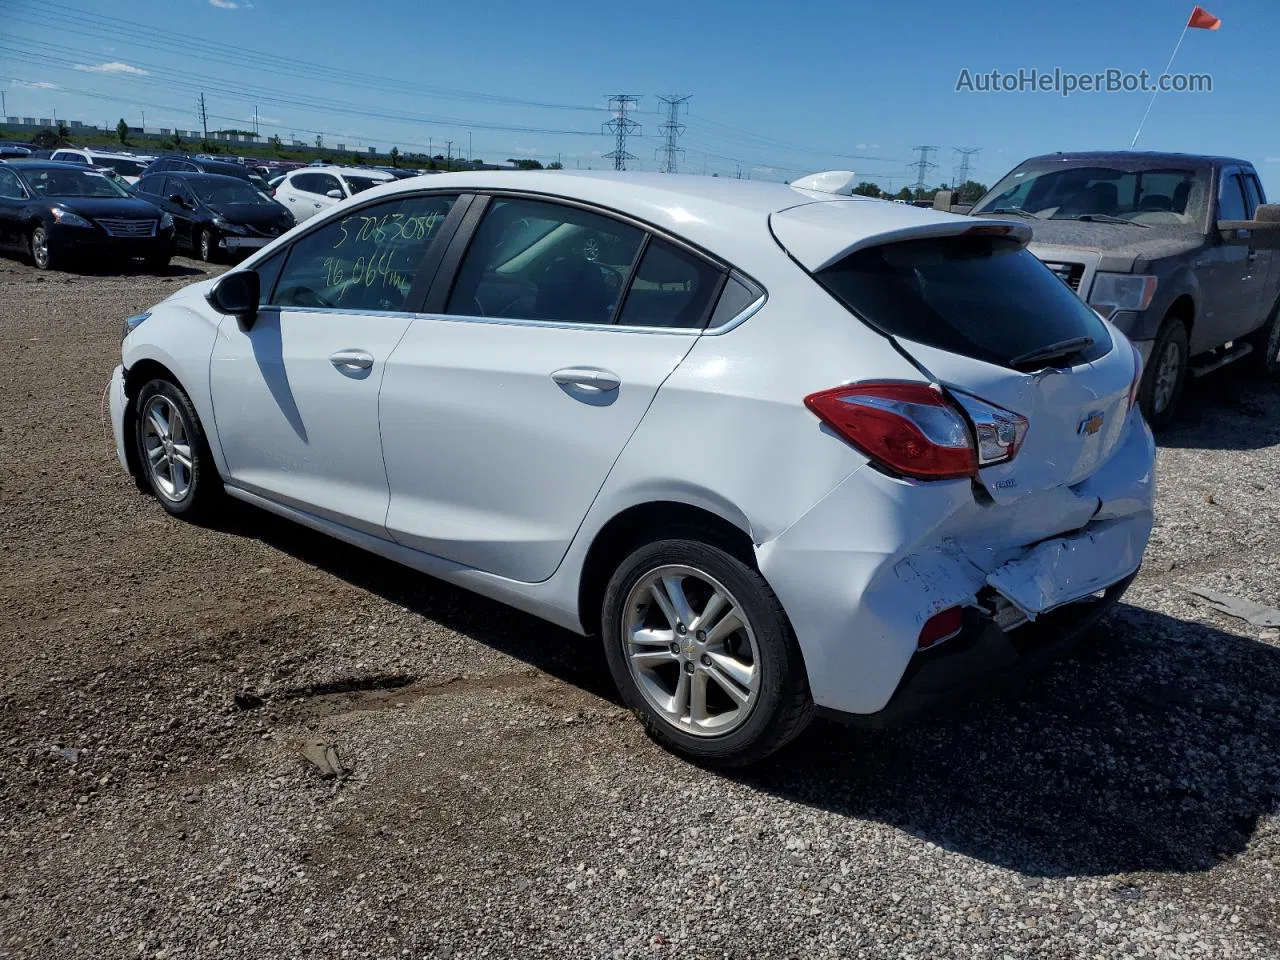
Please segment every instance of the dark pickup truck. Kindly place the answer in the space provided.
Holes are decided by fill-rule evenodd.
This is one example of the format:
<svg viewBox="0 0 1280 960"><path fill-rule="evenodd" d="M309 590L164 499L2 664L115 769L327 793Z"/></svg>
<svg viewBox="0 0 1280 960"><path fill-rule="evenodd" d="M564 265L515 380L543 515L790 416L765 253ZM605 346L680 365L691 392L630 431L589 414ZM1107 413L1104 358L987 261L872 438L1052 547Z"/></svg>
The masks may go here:
<svg viewBox="0 0 1280 960"><path fill-rule="evenodd" d="M1245 357L1268 374L1280 376L1280 205L1268 205L1254 165L1234 158L1146 152L1055 153L1028 159L1008 174L967 212L976 216L1018 217L1034 227L1030 250L1133 341L1142 354L1146 371L1138 397L1152 427L1168 425L1187 379Z"/></svg>

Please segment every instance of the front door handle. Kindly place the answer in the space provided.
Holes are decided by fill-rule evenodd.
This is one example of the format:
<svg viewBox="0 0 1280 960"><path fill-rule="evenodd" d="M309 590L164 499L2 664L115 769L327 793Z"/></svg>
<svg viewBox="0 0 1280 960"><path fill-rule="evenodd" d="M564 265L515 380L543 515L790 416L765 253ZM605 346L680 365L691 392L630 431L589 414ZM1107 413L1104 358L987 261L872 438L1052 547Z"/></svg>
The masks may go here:
<svg viewBox="0 0 1280 960"><path fill-rule="evenodd" d="M558 369L550 375L553 381L562 386L569 386L581 389L609 392L617 390L622 382L614 372L598 368L581 367Z"/></svg>
<svg viewBox="0 0 1280 960"><path fill-rule="evenodd" d="M373 356L365 351L357 350L342 350L330 355L329 361L338 371L347 374L354 374L371 369L374 362Z"/></svg>

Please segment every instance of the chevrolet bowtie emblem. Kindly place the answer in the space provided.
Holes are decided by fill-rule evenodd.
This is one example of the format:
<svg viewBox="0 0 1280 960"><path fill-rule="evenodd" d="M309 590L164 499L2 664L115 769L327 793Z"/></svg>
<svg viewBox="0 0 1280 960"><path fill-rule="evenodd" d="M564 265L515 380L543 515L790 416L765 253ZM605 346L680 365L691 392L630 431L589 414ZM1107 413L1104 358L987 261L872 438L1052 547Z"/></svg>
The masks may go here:
<svg viewBox="0 0 1280 960"><path fill-rule="evenodd" d="M1085 419L1081 421L1078 427L1078 433L1082 435L1093 435L1097 434L1103 425L1106 416L1101 412L1092 412Z"/></svg>

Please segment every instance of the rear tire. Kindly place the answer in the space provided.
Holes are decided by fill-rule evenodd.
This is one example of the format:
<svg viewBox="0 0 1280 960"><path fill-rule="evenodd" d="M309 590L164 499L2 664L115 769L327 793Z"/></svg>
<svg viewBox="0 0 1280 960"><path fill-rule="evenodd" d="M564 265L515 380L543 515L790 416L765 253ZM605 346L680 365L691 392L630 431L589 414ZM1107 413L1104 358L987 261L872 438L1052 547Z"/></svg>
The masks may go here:
<svg viewBox="0 0 1280 960"><path fill-rule="evenodd" d="M603 598L603 640L610 669L627 706L639 715L648 734L662 746L698 762L722 766L741 766L762 760L798 735L810 722L814 710L802 656L791 625L776 595L759 572L720 546L675 535L639 546L614 571Z"/></svg>
<svg viewBox="0 0 1280 960"><path fill-rule="evenodd" d="M185 519L198 520L209 516L225 493L197 413L187 394L176 384L166 379L159 378L146 383L139 392L134 405L134 438L137 464L143 482L168 513Z"/></svg>
<svg viewBox="0 0 1280 960"><path fill-rule="evenodd" d="M1272 378L1280 379L1280 300L1274 307L1267 322L1246 339L1253 347L1253 354L1248 358L1255 371Z"/></svg>
<svg viewBox="0 0 1280 960"><path fill-rule="evenodd" d="M1175 420L1178 404L1188 378L1189 338L1185 321L1179 317L1173 316L1165 319L1154 342L1149 365L1144 373L1139 392L1139 404L1152 430L1159 430L1169 426Z"/></svg>

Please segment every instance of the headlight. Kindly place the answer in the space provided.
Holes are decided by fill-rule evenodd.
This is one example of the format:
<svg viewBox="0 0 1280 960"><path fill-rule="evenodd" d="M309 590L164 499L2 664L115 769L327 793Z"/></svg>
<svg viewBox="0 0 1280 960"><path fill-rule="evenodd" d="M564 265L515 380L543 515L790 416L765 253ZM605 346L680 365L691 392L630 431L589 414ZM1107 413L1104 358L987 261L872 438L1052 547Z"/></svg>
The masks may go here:
<svg viewBox="0 0 1280 960"><path fill-rule="evenodd" d="M248 232L246 228L240 225L232 223L220 217L213 217L213 225L224 232L239 235L243 235Z"/></svg>
<svg viewBox="0 0 1280 960"><path fill-rule="evenodd" d="M1135 275L1099 272L1096 276L1087 302L1105 319L1109 319L1120 311L1142 311L1150 306L1157 288L1157 277L1149 275Z"/></svg>
<svg viewBox="0 0 1280 960"><path fill-rule="evenodd" d="M164 230L172 228L174 224L172 216L168 212L163 212L159 222L159 229Z"/></svg>
<svg viewBox="0 0 1280 960"><path fill-rule="evenodd" d="M139 314L131 316L125 319L122 330L122 340L128 336L133 330L151 315L148 311Z"/></svg>
<svg viewBox="0 0 1280 960"><path fill-rule="evenodd" d="M67 210L55 207L52 211L52 215L55 222L61 225L68 226L86 228L91 228L92 224L87 219Z"/></svg>

